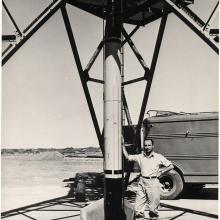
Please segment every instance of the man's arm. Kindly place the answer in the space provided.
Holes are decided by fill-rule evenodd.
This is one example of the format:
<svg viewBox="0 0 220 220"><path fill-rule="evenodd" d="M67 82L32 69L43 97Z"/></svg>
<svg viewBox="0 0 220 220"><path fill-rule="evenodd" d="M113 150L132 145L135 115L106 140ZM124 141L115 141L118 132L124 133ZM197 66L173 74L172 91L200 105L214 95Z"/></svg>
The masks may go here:
<svg viewBox="0 0 220 220"><path fill-rule="evenodd" d="M124 144L122 144L122 150L124 155L127 160L129 160L129 155L126 149Z"/></svg>
<svg viewBox="0 0 220 220"><path fill-rule="evenodd" d="M122 137L122 150L124 155L127 160L129 160L129 155L126 149L123 136Z"/></svg>
<svg viewBox="0 0 220 220"><path fill-rule="evenodd" d="M158 173L157 176L158 177L159 177L165 173L166 173L171 170L175 168L174 167L171 163L169 166L161 168Z"/></svg>
<svg viewBox="0 0 220 220"><path fill-rule="evenodd" d="M137 155L130 155L127 151L126 147L125 146L123 136L122 138L122 150L124 155L127 160L132 161L138 161ZM128 144L127 146L132 146L132 144Z"/></svg>
<svg viewBox="0 0 220 220"><path fill-rule="evenodd" d="M124 140L123 136L121 136L122 148L123 153L126 159L130 158L129 157L128 153L125 147Z"/></svg>

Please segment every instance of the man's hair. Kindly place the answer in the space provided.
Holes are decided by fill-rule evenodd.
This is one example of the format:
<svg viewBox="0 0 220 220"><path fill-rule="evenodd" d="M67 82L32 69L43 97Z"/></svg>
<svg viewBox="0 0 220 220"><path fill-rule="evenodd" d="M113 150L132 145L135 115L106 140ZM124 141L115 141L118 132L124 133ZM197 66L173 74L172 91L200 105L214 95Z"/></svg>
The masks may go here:
<svg viewBox="0 0 220 220"><path fill-rule="evenodd" d="M150 138L148 138L144 140L144 142L147 141L151 141L152 145L154 145L154 140Z"/></svg>

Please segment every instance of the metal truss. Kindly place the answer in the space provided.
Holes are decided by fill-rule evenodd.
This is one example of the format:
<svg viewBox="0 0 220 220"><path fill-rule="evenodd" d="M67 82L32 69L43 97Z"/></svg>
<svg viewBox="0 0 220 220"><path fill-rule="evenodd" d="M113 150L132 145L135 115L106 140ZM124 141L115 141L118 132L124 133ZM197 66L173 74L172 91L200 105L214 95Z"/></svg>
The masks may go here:
<svg viewBox="0 0 220 220"><path fill-rule="evenodd" d="M210 24L211 24L212 18L215 17L218 11L218 9L217 11L219 3L218 1L206 23L201 19L191 10L186 6L181 3L181 1L167 0L162 0L165 2L171 7L173 12L188 26L202 39L217 53L219 53L218 43L219 39L218 37L219 31L220 30L216 30L215 34L213 34L213 29Z"/></svg>
<svg viewBox="0 0 220 220"><path fill-rule="evenodd" d="M31 38L33 34L37 32L42 25L46 23L49 19L50 18L54 15L57 10L61 8L61 7L65 2L65 0L53 0L53 1L48 7L43 10L41 14L39 14L37 18L32 21L23 31L20 31L20 30L17 25L8 9L3 0L3 5L8 13L7 13L11 19L16 29L19 34L17 41L13 44L12 43L3 51L2 56L2 66L13 56L18 49Z"/></svg>
<svg viewBox="0 0 220 220"><path fill-rule="evenodd" d="M36 220L41 219L60 220L64 219L79 220L80 218L80 210L88 205L91 201L95 201L103 197L103 193L99 191L96 192L90 192L90 196L88 196L88 202L82 202L78 201L74 196L65 196L52 199L33 204L2 212L1 215L1 219L29 219ZM159 211L162 213L168 211L172 213L173 212L174 217L171 219L177 219L178 217L191 214L191 217L199 218L204 218L206 217L210 219L218 219L218 215L210 213L204 211L200 211L196 210L168 204L163 202L160 205ZM129 196L125 196L126 199L133 204L135 201L135 194ZM60 214L54 214L58 212Z"/></svg>
<svg viewBox="0 0 220 220"><path fill-rule="evenodd" d="M122 33L124 37L124 40L121 45L122 47L127 43L128 43L144 71L144 76L123 82L122 87L145 80L146 81L146 85L140 110L138 121L138 123L133 131L134 137L133 144L138 148L139 144L139 138L141 126L145 112L148 100L152 82L157 62L165 28L168 15L171 11L173 12L182 20L218 54L218 49L216 40L217 34L213 35L213 30L210 26L211 21L216 13L218 6L218 2L206 23L202 21L199 17L188 8L185 3L188 2L183 0L176 1L172 0L152 0L148 1L145 1L137 6L135 2L127 1L130 5L135 5L135 10L127 9L124 13L124 19L129 18L129 16L133 16L142 9L150 10L154 12L147 22L147 24L161 17L161 21L150 66L147 65L144 59L139 52L131 38L140 28L140 23L128 34L124 28L122 28ZM32 22L22 31L20 30L7 7L3 1L3 5L7 13L15 27L18 34L16 43L10 43L9 45L2 54L2 65L4 65L29 38L35 33L59 10L61 10L62 15L72 51L86 99L100 147L104 154L103 137L103 133L100 129L91 97L87 83L92 82L103 84L103 80L90 77L89 72L94 63L104 46L106 40L102 39L87 65L84 70L83 69L78 51L77 46L66 9L66 3L73 4L73 1L61 0L53 0L39 15L36 19ZM131 125L132 121L124 90L122 93L122 98L123 106L128 124ZM162 11L157 9L153 4L158 4L163 2L165 6ZM145 17L142 22L145 21Z"/></svg>

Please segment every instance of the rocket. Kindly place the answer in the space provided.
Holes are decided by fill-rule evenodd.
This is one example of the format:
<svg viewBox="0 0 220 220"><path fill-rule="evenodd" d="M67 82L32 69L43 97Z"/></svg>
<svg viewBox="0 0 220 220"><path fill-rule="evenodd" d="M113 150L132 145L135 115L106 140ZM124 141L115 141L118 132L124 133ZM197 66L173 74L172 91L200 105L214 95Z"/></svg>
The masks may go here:
<svg viewBox="0 0 220 220"><path fill-rule="evenodd" d="M122 113L121 109L121 63L120 59L121 41L121 1L117 0L108 1L105 33L104 62L104 171L105 175L104 198L104 204L105 220L122 220L122 187L123 183L122 174L122 153L121 140L122 126L121 117Z"/></svg>

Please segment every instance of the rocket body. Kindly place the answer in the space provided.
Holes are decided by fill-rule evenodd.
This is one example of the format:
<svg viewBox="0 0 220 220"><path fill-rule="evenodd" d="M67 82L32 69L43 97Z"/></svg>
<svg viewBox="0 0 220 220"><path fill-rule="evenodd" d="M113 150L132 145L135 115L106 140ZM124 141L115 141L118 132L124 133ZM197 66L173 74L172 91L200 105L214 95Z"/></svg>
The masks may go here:
<svg viewBox="0 0 220 220"><path fill-rule="evenodd" d="M104 196L104 204L105 220L123 220L122 199L122 187L123 183L122 174L122 158L121 135L122 131L121 112L121 64L120 58L121 42L121 22L120 13L121 1L117 0L108 0L105 36L104 59L104 171L105 175Z"/></svg>
<svg viewBox="0 0 220 220"><path fill-rule="evenodd" d="M104 165L105 175L107 178L111 178L115 179L118 178L122 178L122 162L121 139L121 86L120 63L120 42L107 42L105 50L106 51L105 56L105 64L104 83L105 81L104 88L104 135L105 157L105 161Z"/></svg>

